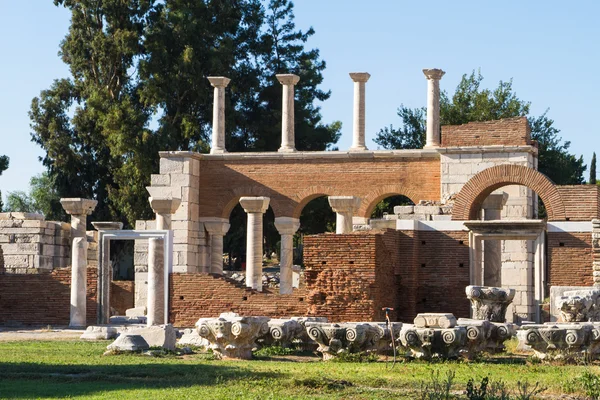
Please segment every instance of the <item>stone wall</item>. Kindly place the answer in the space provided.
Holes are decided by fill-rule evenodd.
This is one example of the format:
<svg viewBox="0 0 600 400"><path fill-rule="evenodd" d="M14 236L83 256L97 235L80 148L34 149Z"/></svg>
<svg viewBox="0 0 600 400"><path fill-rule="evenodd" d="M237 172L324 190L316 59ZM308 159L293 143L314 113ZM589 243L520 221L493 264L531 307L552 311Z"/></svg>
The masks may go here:
<svg viewBox="0 0 600 400"><path fill-rule="evenodd" d="M547 236L548 260L548 286L593 286L593 268L592 235L588 232L577 233L569 232L548 232Z"/></svg>
<svg viewBox="0 0 600 400"><path fill-rule="evenodd" d="M5 273L30 274L50 271L55 268L64 268L70 264L70 225L65 223L49 221L45 221L43 216L39 214L15 213L0 213L0 244L4 257L4 269Z"/></svg>
<svg viewBox="0 0 600 400"><path fill-rule="evenodd" d="M70 286L71 272L70 268L60 268L49 272L34 274L14 274L8 273L0 274L0 325L32 325L43 326L47 325L60 326L65 326L69 324L70 312ZM97 268L87 267L87 324L95 324L97 312L96 292L97 284Z"/></svg>
<svg viewBox="0 0 600 400"><path fill-rule="evenodd" d="M135 292L134 299L135 307L147 307L148 275L148 240L135 240L134 249L134 270ZM146 221L142 220L137 220L135 227L136 230L151 230L156 228L156 220L150 220Z"/></svg>
<svg viewBox="0 0 600 400"><path fill-rule="evenodd" d="M600 217L600 188L596 185L559 185L557 188L565 207L566 218L570 221L588 221Z"/></svg>
<svg viewBox="0 0 600 400"><path fill-rule="evenodd" d="M220 276L204 273L189 274L175 273L171 275L169 284L170 296L170 313L169 322L178 327L193 327L200 317L215 317L224 312L235 312L241 315L279 317L303 316L308 314L308 307L305 290L294 290L293 294L287 295L280 295L276 292L266 289L261 293L247 288L239 283Z"/></svg>
<svg viewBox="0 0 600 400"><path fill-rule="evenodd" d="M442 126L442 147L448 147L482 146L499 145L511 146L520 145L532 145L530 134L530 128L526 117L516 117L507 119L482 122L472 122L461 125L450 125Z"/></svg>

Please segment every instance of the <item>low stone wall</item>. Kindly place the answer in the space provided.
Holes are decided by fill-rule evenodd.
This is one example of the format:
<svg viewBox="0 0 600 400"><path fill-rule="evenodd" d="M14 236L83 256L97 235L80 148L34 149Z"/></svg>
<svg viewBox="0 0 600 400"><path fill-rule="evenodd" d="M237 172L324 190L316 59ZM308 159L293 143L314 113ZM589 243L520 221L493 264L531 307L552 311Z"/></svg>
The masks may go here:
<svg viewBox="0 0 600 400"><path fill-rule="evenodd" d="M36 274L0 274L0 324L5 325L68 325L70 316L70 286L71 272L70 268L60 268L51 272ZM97 278L97 268L87 267L87 324L96 324L97 306L96 298Z"/></svg>
<svg viewBox="0 0 600 400"><path fill-rule="evenodd" d="M0 213L0 243L4 256L4 269L5 273L30 274L50 271L55 268L63 268L68 266L70 258L70 225L63 222L45 221L43 216L38 214L18 213Z"/></svg>
<svg viewBox="0 0 600 400"><path fill-rule="evenodd" d="M224 312L235 312L244 316L264 316L276 318L307 315L308 307L305 290L295 290L293 294L287 295L282 295L267 289L263 292L257 292L221 276L204 273L173 273L170 278L169 286L170 294L170 313L169 322L178 327L193 327L199 318L217 317Z"/></svg>

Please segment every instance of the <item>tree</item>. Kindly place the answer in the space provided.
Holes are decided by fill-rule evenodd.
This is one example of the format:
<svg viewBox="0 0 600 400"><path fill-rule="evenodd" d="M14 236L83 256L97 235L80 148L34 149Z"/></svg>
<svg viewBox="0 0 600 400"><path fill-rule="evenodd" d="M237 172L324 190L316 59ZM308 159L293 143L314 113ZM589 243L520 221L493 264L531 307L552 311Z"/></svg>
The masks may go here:
<svg viewBox="0 0 600 400"><path fill-rule="evenodd" d="M9 161L10 161L8 156L2 155L4 156L0 156L0 177L4 171L8 169L9 165ZM0 212L4 211L3 210L2 193L0 190Z"/></svg>
<svg viewBox="0 0 600 400"><path fill-rule="evenodd" d="M590 172L590 177L589 184L593 184L593 185L597 184L596 173L596 154L594 151L593 156L591 161Z"/></svg>
<svg viewBox="0 0 600 400"><path fill-rule="evenodd" d="M483 121L529 115L530 103L519 99L512 87L512 80L506 82L501 81L495 90L481 88L483 77L481 73L473 71L470 75L464 74L451 98L445 91L441 93L440 104L440 117L442 125L456 125L476 121ZM546 112L538 117L528 116L532 139L538 141L539 151L538 169L558 184L583 184L583 174L586 169L582 157L578 158L569 153L570 141L563 142L558 129L553 125L554 121L548 118ZM426 108L411 109L402 105L397 111L403 125L397 129L392 126L381 129L374 141L385 149L406 148L422 148L425 142L426 124L425 120Z"/></svg>
<svg viewBox="0 0 600 400"><path fill-rule="evenodd" d="M296 31L293 22L292 3L287 0L272 0L266 9L260 0L217 1L203 0L55 0L55 4L71 11L71 27L60 47L61 58L70 68L71 78L57 80L32 101L30 113L33 140L46 151L43 161L60 197L87 197L99 200L92 219L121 220L132 226L136 219L152 218L145 188L150 184L150 175L158 170L158 150L177 150L208 151L213 95L207 76L223 75L232 78L227 97L227 144L230 151L248 151L271 150L278 145L281 102L281 87L273 75L279 72L293 72L301 76L296 98L297 149L323 150L337 141L341 124L322 125L319 107L313 106L313 99L326 100L330 93L318 89L325 66L317 50L304 50L304 44L313 31Z"/></svg>
<svg viewBox="0 0 600 400"><path fill-rule="evenodd" d="M67 217L60 203L60 197L57 192L52 177L47 173L43 173L31 178L29 186L29 192L17 191L9 193L7 199L7 210L11 212L17 212L40 213L44 215L47 220L61 220Z"/></svg>

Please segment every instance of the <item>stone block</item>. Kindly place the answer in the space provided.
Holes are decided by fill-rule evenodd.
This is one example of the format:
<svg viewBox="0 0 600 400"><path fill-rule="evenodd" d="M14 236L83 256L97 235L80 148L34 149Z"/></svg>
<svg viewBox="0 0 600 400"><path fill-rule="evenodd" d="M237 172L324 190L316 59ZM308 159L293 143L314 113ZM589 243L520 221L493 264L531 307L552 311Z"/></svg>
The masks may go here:
<svg viewBox="0 0 600 400"><path fill-rule="evenodd" d="M426 215L437 215L441 214L441 207L439 206L423 206L418 205L414 206L414 212L415 214Z"/></svg>
<svg viewBox="0 0 600 400"><path fill-rule="evenodd" d="M135 352L139 351L148 350L150 346L144 339L142 336L133 334L121 334L115 341L106 348L110 351L116 351Z"/></svg>
<svg viewBox="0 0 600 400"><path fill-rule="evenodd" d="M191 186L192 176L188 174L182 174L171 174L171 187L177 188L178 187L187 187Z"/></svg>
<svg viewBox="0 0 600 400"><path fill-rule="evenodd" d="M125 314L129 317L134 317L145 316L146 314L146 306L139 306L141 307L137 307L131 308L126 310Z"/></svg>
<svg viewBox="0 0 600 400"><path fill-rule="evenodd" d="M170 186L171 180L170 175L166 174L151 174L151 186Z"/></svg>
<svg viewBox="0 0 600 400"><path fill-rule="evenodd" d="M29 259L27 255L6 255L5 253L4 258L4 264L5 268L17 268L21 267L26 268L30 266L29 261Z"/></svg>
<svg viewBox="0 0 600 400"><path fill-rule="evenodd" d="M146 252L135 252L134 255L134 265L147 265L148 263L148 253Z"/></svg>
<svg viewBox="0 0 600 400"><path fill-rule="evenodd" d="M0 220L38 220L42 221L46 219L45 218L42 214L34 213L11 212L7 212L9 213L0 213Z"/></svg>
<svg viewBox="0 0 600 400"><path fill-rule="evenodd" d="M159 169L161 174L179 173L183 173L183 158L160 158L160 165Z"/></svg>
<svg viewBox="0 0 600 400"><path fill-rule="evenodd" d="M432 220L435 221L451 221L452 219L452 215L432 215Z"/></svg>
<svg viewBox="0 0 600 400"><path fill-rule="evenodd" d="M414 206L409 206L411 205L407 206L395 206L393 210L394 210L394 214L413 214L414 212Z"/></svg>
<svg viewBox="0 0 600 400"><path fill-rule="evenodd" d="M127 328L126 335L138 335L142 337L150 347L161 347L167 350L173 351L175 350L177 335L177 331L170 323L165 325L159 325L140 328Z"/></svg>
<svg viewBox="0 0 600 400"><path fill-rule="evenodd" d="M423 221L427 220L427 216L423 214L407 214L401 215L403 214L398 214L397 217L398 220L416 220Z"/></svg>
<svg viewBox="0 0 600 400"><path fill-rule="evenodd" d="M179 339L178 344L180 346L189 346L202 347L207 348L211 343L206 339L201 337L198 333L196 329L185 329L181 338Z"/></svg>
<svg viewBox="0 0 600 400"><path fill-rule="evenodd" d="M80 339L85 340L107 340L116 338L118 334L117 328L113 327L103 326L89 326L86 330L80 337Z"/></svg>
<svg viewBox="0 0 600 400"><path fill-rule="evenodd" d="M445 329L452 328L456 326L456 319L454 315L450 313L420 313L415 317L414 322L414 326L418 328L441 328Z"/></svg>

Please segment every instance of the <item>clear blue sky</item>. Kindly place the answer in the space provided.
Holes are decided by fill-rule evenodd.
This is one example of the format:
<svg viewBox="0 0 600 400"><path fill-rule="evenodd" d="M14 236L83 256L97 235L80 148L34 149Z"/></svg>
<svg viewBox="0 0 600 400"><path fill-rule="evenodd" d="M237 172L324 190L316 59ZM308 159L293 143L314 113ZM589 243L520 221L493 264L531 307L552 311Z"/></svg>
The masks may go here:
<svg viewBox="0 0 600 400"><path fill-rule="evenodd" d="M426 81L421 71L425 68L442 68L447 72L441 83L441 88L452 92L463 74L480 67L486 87L495 87L499 81L514 78L514 88L521 99L531 101L533 115L539 115L547 108L563 138L572 142L571 152L583 155L588 164L593 151L600 151L600 130L597 119L600 109L598 72L595 68L600 64L600 1L473 1L327 0L295 0L296 27L306 29L311 26L317 31L307 46L319 48L327 66L323 88L332 90L332 97L321 106L324 121L342 120L344 133L338 147L345 149L350 146L352 130L352 82L347 73L367 71L372 75L367 87L367 146L376 149L372 139L379 129L390 124L400 124L395 110L402 103L411 107L424 106L426 99ZM11 166L0 178L0 188L5 196L8 191L26 190L30 177L44 170L38 159L43 153L30 139L28 112L31 100L51 84L53 79L68 76L68 71L57 55L59 43L66 33L69 25L69 12L54 6L52 0L34 0L18 1L0 0L0 52L2 59L0 66L0 154L10 155Z"/></svg>

